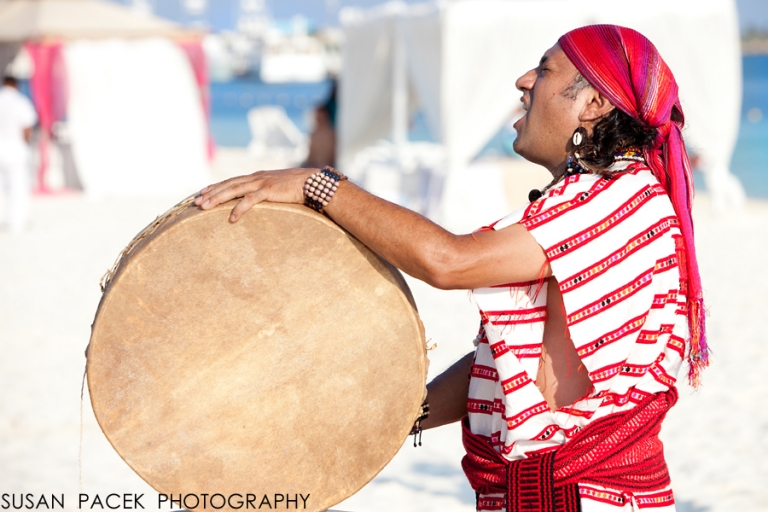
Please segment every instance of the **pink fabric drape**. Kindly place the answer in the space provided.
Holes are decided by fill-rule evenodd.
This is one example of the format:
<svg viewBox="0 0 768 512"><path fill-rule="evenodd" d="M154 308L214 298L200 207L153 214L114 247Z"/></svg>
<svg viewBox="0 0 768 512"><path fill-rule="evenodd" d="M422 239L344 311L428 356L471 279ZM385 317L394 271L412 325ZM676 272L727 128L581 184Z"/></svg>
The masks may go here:
<svg viewBox="0 0 768 512"><path fill-rule="evenodd" d="M38 140L39 160L35 183L34 192L38 194L51 192L45 184L45 176L50 162L49 157L49 147L52 134L52 128L55 122L64 118L66 114L67 90L66 70L63 59L61 42L29 42L24 45L34 64L34 73L30 80L31 95L37 111L40 125L40 135Z"/></svg>
<svg viewBox="0 0 768 512"><path fill-rule="evenodd" d="M209 78L207 64L201 41L184 41L179 43L180 47L184 50L192 67L198 87L206 123L207 141L207 148L209 161L213 158L215 147L210 127L210 101Z"/></svg>
<svg viewBox="0 0 768 512"><path fill-rule="evenodd" d="M54 122L65 119L67 100L67 79L66 68L63 56L63 46L61 42L29 42L24 45L34 63L34 73L30 80L31 95L39 117L40 135L38 140L39 164L36 174L34 190L35 194L44 194L53 192L45 185L45 178L50 163L49 150ZM195 77L205 118L207 137L207 151L209 160L213 158L214 146L210 128L210 100L208 71L204 52L200 41L187 41L178 43L187 56Z"/></svg>

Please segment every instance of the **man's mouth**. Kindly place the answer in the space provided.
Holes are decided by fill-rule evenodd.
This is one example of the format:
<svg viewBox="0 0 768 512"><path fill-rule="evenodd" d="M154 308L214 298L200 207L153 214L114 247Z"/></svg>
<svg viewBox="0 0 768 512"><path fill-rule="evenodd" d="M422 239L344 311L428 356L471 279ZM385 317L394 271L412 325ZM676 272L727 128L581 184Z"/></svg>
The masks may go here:
<svg viewBox="0 0 768 512"><path fill-rule="evenodd" d="M525 114L523 115L513 123L512 128L514 128L516 132L518 132L519 134L520 128L519 124L520 126L521 121L525 118Z"/></svg>

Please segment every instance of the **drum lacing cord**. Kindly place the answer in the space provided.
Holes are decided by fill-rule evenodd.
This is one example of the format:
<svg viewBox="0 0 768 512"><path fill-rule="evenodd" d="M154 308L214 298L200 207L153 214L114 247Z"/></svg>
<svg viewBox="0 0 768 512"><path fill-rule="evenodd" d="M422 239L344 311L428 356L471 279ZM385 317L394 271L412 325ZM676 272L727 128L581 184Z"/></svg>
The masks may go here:
<svg viewBox="0 0 768 512"><path fill-rule="evenodd" d="M78 471L79 493L82 494L83 488L83 470L82 472L83 464L82 460L83 452L83 445L84 417L83 410L84 394L87 371L87 359L86 362L81 383L80 400L79 444L78 455Z"/></svg>
<svg viewBox="0 0 768 512"><path fill-rule="evenodd" d="M429 416L429 405L427 399L425 399L420 408L420 413L415 422L409 435L414 435L414 447L421 446L422 444L421 440L423 429L421 426L421 422Z"/></svg>
<svg viewBox="0 0 768 512"><path fill-rule="evenodd" d="M197 196L197 193L186 198L163 214L159 216L151 223L142 230L119 254L116 260L109 270L103 275L100 281L100 287L103 294L111 282L123 258L133 250L139 242L151 234L161 225L186 209L192 204Z"/></svg>
<svg viewBox="0 0 768 512"><path fill-rule="evenodd" d="M419 415L416 420L409 435L414 435L414 447L422 446L422 435L423 429L421 426L421 422L429 416L429 405L426 397L420 407ZM426 351L430 351L437 348L437 342L432 342L431 338L426 341Z"/></svg>

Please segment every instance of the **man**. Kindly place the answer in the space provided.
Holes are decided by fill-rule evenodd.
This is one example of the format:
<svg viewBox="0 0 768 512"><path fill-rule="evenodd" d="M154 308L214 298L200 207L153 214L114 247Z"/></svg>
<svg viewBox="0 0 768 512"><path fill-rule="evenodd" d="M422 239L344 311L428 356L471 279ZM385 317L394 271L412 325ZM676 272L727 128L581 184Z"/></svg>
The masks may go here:
<svg viewBox="0 0 768 512"><path fill-rule="evenodd" d="M478 497L477 510L625 511L648 507L674 511L674 500L658 433L663 416L676 399L675 378L687 353L694 384L707 361L701 293L690 212L692 194L690 168L680 132L684 121L673 76L651 43L634 30L604 24L570 31L545 53L538 66L516 81L526 113L515 125L518 135L514 147L520 155L549 169L554 179L543 191L532 191L530 205L471 235L456 236L414 213L370 195L333 172L299 169L265 172L237 178L205 188L196 203L205 209L241 196L229 219L235 223L252 205L262 200L303 203L322 210L364 243L402 270L439 288L471 288L482 318L474 354L469 354L428 385L429 415L419 422L424 429L463 419L464 443L468 453L462 464Z"/></svg>
<svg viewBox="0 0 768 512"><path fill-rule="evenodd" d="M7 193L6 219L10 233L22 233L27 225L31 192L29 176L29 151L28 146L32 128L38 119L30 101L19 92L17 80L10 76L5 76L0 91L0 178Z"/></svg>
<svg viewBox="0 0 768 512"><path fill-rule="evenodd" d="M328 98L322 104L317 106L313 111L314 125L309 139L309 147L308 154L305 160L301 165L308 168L321 168L325 166L335 166L336 134L337 83L334 79Z"/></svg>

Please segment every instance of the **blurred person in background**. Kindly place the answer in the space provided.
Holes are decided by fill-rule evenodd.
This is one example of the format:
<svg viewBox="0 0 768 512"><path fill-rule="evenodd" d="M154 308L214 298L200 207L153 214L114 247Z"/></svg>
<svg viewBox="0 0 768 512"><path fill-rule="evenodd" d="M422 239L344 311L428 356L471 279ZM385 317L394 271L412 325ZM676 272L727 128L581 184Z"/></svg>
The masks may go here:
<svg viewBox="0 0 768 512"><path fill-rule="evenodd" d="M336 129L337 107L337 83L334 79L329 96L325 102L318 106L313 111L313 119L314 125L309 140L309 148L307 157L301 166L307 168L322 168L326 166L334 166L336 158Z"/></svg>
<svg viewBox="0 0 768 512"><path fill-rule="evenodd" d="M682 137L684 117L674 76L650 41L634 30L612 25L592 25L566 33L544 54L538 65L515 81L525 113L514 125L517 132L514 149L521 156L550 170L552 183L529 194L529 205L470 235L454 235L420 215L368 193L331 168L262 171L206 187L195 201L204 210L239 197L229 219L233 223L260 201L302 203L324 213L389 262L412 276L440 289L470 289L482 320L473 350L429 384L427 398L412 433L461 420L466 455L461 464L477 496L478 511L627 512L648 508L668 512L676 509L659 433L665 413L677 400L676 380L685 360L693 386L708 363L702 291L694 244L691 211L693 188L690 164Z"/></svg>
<svg viewBox="0 0 768 512"><path fill-rule="evenodd" d="M11 233L21 233L27 228L31 199L30 166L30 153L29 144L32 130L37 121L37 116L31 101L19 91L16 78L6 75L3 80L3 86L0 90L0 178L5 195L6 211L6 222Z"/></svg>

